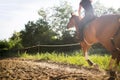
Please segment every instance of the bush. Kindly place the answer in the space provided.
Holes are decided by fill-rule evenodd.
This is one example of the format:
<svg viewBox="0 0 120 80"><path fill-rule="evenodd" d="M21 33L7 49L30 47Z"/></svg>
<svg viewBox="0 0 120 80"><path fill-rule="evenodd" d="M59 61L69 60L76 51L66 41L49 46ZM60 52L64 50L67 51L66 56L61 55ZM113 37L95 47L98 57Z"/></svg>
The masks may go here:
<svg viewBox="0 0 120 80"><path fill-rule="evenodd" d="M9 46L10 47L8 42L4 40L5 41L0 41L0 57L3 57L5 53L6 54L9 50Z"/></svg>

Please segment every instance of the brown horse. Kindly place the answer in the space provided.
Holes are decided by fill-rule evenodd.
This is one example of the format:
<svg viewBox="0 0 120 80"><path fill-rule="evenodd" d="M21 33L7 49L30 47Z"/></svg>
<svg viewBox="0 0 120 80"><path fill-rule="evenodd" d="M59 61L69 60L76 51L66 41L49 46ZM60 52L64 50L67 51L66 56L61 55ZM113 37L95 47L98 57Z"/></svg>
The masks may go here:
<svg viewBox="0 0 120 80"><path fill-rule="evenodd" d="M120 15L105 15L100 17L99 17L94 20L87 25L87 27L85 27L84 32L84 39L81 43L80 41L80 44L83 50L84 55L89 65L93 66L94 64L93 62L89 60L87 52L90 47L95 43L99 43L98 42L102 44L106 49L112 53L112 57L109 64L109 68L112 69L114 68L112 67L115 67L119 65L120 61L120 41L119 43L120 39ZM78 25L81 19L76 14L72 14L72 17L71 17L67 26L67 28L71 28L71 27L75 26L76 30L76 31L79 37L80 32L79 34L79 32ZM112 64L116 64L116 66L115 66ZM113 38L113 40L110 39ZM119 34L118 32L119 29ZM117 35L115 34L118 33Z"/></svg>

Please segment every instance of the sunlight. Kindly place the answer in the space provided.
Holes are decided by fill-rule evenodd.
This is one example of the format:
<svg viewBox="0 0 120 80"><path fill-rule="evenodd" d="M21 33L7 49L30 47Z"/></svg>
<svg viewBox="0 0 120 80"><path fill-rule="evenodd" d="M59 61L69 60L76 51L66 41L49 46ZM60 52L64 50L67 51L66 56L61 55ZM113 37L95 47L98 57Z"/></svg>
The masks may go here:
<svg viewBox="0 0 120 80"><path fill-rule="evenodd" d="M119 5L120 1L120 0L110 0L108 3L108 0L92 0L93 4L97 2L97 1L101 3L103 6L108 7L106 8L112 7L116 9L120 8L120 3ZM82 0L68 0L68 2L70 2L74 10L78 10L79 4L79 2Z"/></svg>
<svg viewBox="0 0 120 80"><path fill-rule="evenodd" d="M110 0L108 3L108 0L100 0L100 3L104 5L106 7L111 7L116 8L114 9L120 8L120 3L119 5L120 1L120 0Z"/></svg>
<svg viewBox="0 0 120 80"><path fill-rule="evenodd" d="M43 1L37 0L34 1L30 0L31 1L27 0L11 0L13 1L5 0L0 0L0 22L1 20L0 29L0 34L4 34L4 36L0 36L0 39L3 39L1 40L9 38L14 31L21 31L19 30L23 29L25 23L30 20L33 21L31 20L35 20L39 18L39 14L38 16L37 11L41 8L48 8L59 4L60 2L60 0L55 0L51 1L47 0L41 0ZM98 1L104 6L107 7L112 7L116 9L120 8L120 0L109 0L111 1L105 0L93 0L93 4ZM69 2L73 9L74 10L78 10L80 0L67 0L65 1ZM46 3L46 7L45 5ZM9 28L11 29L8 29Z"/></svg>

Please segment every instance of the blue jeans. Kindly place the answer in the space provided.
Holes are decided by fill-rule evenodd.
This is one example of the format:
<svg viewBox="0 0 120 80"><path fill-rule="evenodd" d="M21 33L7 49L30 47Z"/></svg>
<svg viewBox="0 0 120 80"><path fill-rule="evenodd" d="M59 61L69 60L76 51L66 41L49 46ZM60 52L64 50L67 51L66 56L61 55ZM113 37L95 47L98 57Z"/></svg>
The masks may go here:
<svg viewBox="0 0 120 80"><path fill-rule="evenodd" d="M84 29L88 23L94 19L95 19L95 16L93 15L86 15L80 22L78 26L79 28L80 37L80 41L83 41L84 34L83 33Z"/></svg>

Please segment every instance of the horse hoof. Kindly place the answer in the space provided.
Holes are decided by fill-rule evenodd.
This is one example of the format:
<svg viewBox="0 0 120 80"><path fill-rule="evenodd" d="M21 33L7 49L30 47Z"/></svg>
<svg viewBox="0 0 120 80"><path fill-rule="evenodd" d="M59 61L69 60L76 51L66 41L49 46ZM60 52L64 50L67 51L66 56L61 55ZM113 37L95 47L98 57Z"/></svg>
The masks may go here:
<svg viewBox="0 0 120 80"><path fill-rule="evenodd" d="M118 80L117 76L117 72L115 71L110 70L112 71L109 72L110 76L108 80Z"/></svg>

